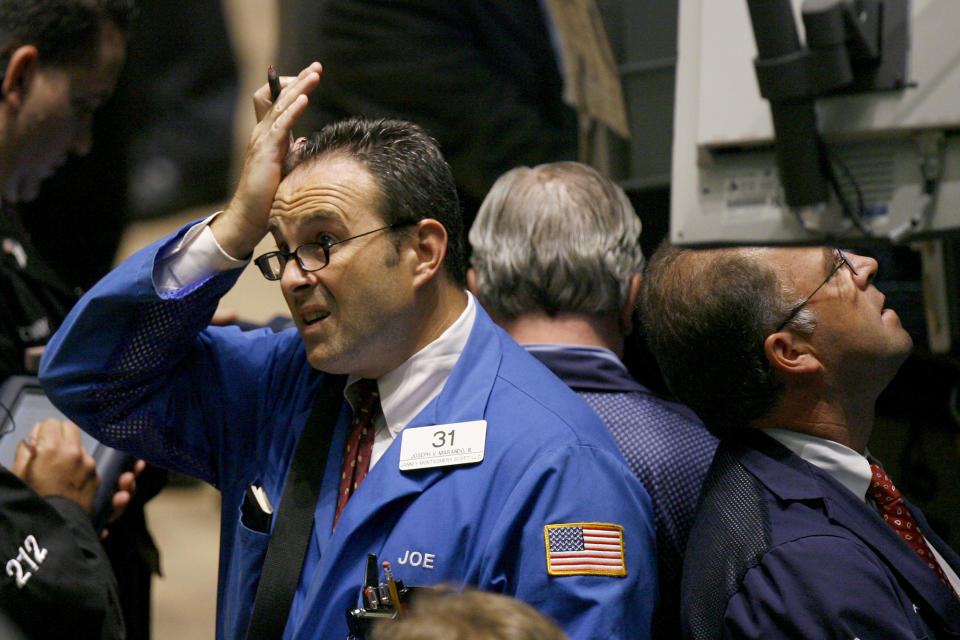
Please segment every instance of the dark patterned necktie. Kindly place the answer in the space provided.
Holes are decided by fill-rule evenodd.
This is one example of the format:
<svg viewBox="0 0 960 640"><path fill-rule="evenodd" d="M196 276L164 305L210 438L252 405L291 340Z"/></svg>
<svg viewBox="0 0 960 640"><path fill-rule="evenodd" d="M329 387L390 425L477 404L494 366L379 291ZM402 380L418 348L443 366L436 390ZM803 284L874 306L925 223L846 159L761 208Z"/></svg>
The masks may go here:
<svg viewBox="0 0 960 640"><path fill-rule="evenodd" d="M921 558L936 573L940 579L948 588L953 589L908 508L901 494L881 466L877 464L871 464L872 476L868 491L876 503L882 516L887 523Z"/></svg>
<svg viewBox="0 0 960 640"><path fill-rule="evenodd" d="M335 526L347 502L364 478L369 468L375 433L374 420L379 410L379 394L376 380L368 379L361 379L355 385L357 392L354 412L346 442L342 460L340 485L334 522Z"/></svg>

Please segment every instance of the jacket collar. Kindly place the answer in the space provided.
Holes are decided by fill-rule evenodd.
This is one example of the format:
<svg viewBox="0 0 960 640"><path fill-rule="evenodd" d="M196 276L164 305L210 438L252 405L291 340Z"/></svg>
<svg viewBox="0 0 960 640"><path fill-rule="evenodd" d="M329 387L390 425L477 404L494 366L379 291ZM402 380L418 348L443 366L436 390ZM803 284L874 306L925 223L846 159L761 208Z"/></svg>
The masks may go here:
<svg viewBox="0 0 960 640"><path fill-rule="evenodd" d="M69 309L69 305L76 301L82 292L78 289L71 289L42 259L34 246L26 229L15 217L11 207L0 204L0 267L4 266L16 272L17 276L34 286L41 286L54 290L67 301L63 314Z"/></svg>
<svg viewBox="0 0 960 640"><path fill-rule="evenodd" d="M551 344L524 344L524 348L576 391L635 392L647 392L646 388L631 377L626 367L613 352L603 348L577 345Z"/></svg>

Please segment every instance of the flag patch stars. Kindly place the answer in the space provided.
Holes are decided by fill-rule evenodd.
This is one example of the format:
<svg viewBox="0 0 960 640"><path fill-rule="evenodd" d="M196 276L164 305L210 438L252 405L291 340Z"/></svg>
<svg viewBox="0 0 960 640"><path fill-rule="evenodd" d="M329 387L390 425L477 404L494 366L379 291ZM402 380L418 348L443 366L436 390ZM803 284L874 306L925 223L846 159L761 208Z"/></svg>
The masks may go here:
<svg viewBox="0 0 960 640"><path fill-rule="evenodd" d="M624 557L623 528L619 525L603 523L567 523L545 525L544 532L548 575L554 576L577 575L592 575L625 576L627 572Z"/></svg>

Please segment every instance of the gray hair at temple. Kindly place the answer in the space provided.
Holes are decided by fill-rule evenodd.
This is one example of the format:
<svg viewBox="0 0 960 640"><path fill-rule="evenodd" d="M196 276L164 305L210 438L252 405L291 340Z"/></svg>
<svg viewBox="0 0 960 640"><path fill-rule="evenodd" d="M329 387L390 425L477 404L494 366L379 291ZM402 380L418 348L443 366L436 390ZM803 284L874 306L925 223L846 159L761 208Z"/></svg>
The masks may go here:
<svg viewBox="0 0 960 640"><path fill-rule="evenodd" d="M481 206L469 234L472 250L471 265L475 269L478 296L491 314L502 319L513 319L528 312L542 312L551 316L567 312L596 314L619 311L627 297L630 277L643 269L644 260L639 242L641 223L624 191L589 166L573 162L557 162L533 167L518 167L504 174L494 184Z"/></svg>
<svg viewBox="0 0 960 640"><path fill-rule="evenodd" d="M696 412L710 431L721 438L734 435L773 410L781 398L783 384L774 371L764 352L764 341L802 299L788 283L788 278L764 259L765 247L744 247L697 249L676 247L664 242L651 257L641 286L639 307L646 340L672 393ZM811 309L803 307L786 326L805 335L814 332L816 319Z"/></svg>

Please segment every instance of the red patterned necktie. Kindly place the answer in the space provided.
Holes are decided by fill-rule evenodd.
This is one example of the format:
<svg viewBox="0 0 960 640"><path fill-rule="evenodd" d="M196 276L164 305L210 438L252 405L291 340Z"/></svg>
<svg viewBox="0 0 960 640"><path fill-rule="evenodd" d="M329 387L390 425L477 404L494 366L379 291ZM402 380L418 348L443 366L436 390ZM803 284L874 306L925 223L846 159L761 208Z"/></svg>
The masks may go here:
<svg viewBox="0 0 960 640"><path fill-rule="evenodd" d="M379 395L376 380L368 379L361 379L355 385L357 392L355 403L356 405L347 438L342 461L340 485L334 522L335 526L347 502L364 478L369 468L375 433L374 420L379 410Z"/></svg>
<svg viewBox="0 0 960 640"><path fill-rule="evenodd" d="M868 491L875 501L883 518L896 532L927 564L938 576L943 583L953 590L943 571L904 501L901 494L881 466L877 464L871 464L872 478Z"/></svg>

